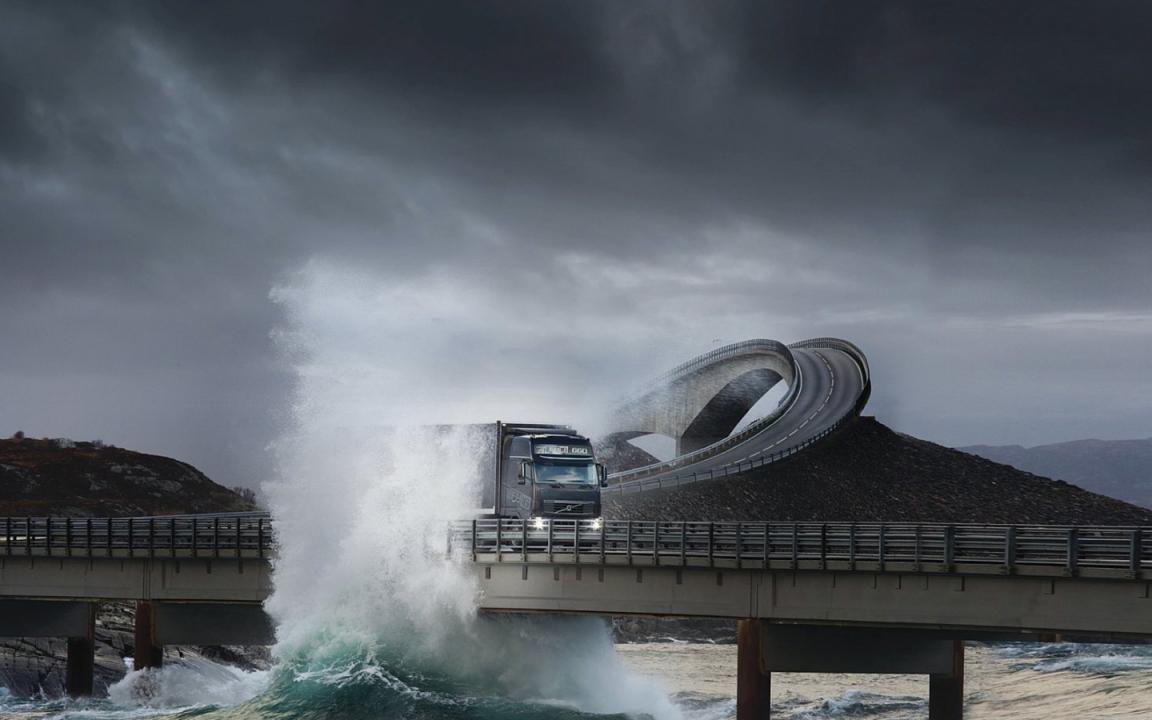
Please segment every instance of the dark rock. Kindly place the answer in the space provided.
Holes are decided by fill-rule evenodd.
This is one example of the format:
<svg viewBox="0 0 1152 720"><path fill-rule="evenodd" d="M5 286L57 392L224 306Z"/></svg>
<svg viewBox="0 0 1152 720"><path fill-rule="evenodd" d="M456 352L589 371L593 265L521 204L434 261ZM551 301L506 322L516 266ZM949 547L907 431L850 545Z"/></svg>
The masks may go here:
<svg viewBox="0 0 1152 720"><path fill-rule="evenodd" d="M244 511L256 509L251 500L212 481L193 466L169 458L130 451L97 443L12 438L0 440L0 516L56 516L101 517Z"/></svg>
<svg viewBox="0 0 1152 720"><path fill-rule="evenodd" d="M939 445L894 432L871 417L858 418L810 450L783 461L737 475L685 485L678 488L606 497L605 516L614 519L856 521L1118 525L1152 525L1152 511Z"/></svg>
<svg viewBox="0 0 1152 720"><path fill-rule="evenodd" d="M17 697L45 696L54 698L64 694L67 645L65 639L0 639L0 685ZM107 688L122 679L128 670L125 659L133 656L135 610L132 604L121 602L101 603L98 609L96 632L96 659L94 677L94 691L97 697L106 694ZM166 662L170 659L199 657L248 670L265 669L271 666L271 654L267 647L165 646Z"/></svg>

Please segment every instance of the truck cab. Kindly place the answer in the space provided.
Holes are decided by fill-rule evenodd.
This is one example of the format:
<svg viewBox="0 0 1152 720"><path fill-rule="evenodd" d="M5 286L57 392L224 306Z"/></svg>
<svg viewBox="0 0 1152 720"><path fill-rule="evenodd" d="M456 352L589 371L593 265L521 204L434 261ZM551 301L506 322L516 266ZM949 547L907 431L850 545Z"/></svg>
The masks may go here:
<svg viewBox="0 0 1152 720"><path fill-rule="evenodd" d="M591 442L571 429L563 426L524 426L499 423L498 436L500 440L497 474L499 504L495 511L500 517L529 518L567 518L578 519L599 518L601 514L601 487L607 486L605 468L596 462Z"/></svg>

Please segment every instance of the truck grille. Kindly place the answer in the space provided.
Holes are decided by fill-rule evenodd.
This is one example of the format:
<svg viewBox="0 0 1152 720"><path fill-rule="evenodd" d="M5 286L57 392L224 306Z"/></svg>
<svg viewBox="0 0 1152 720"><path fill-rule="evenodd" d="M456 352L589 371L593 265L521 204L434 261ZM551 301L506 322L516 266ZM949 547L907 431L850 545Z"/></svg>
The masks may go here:
<svg viewBox="0 0 1152 720"><path fill-rule="evenodd" d="M551 501L548 503L550 513L554 515L573 516L585 516L590 515L591 508L588 507L586 503L566 501Z"/></svg>

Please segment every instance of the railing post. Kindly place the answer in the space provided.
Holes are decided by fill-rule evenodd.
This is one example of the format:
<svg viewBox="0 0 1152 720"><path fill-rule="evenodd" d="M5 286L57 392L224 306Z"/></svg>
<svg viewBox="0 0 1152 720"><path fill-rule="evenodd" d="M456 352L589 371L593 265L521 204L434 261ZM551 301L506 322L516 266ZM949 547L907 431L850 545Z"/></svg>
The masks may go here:
<svg viewBox="0 0 1152 720"><path fill-rule="evenodd" d="M72 555L72 519L68 517L65 521L66 525L65 530L65 546L66 550L65 555L69 557Z"/></svg>
<svg viewBox="0 0 1152 720"><path fill-rule="evenodd" d="M528 559L528 548L527 544L528 538L528 522L522 522L521 525L521 538L520 538L522 546L521 550L522 562L527 563Z"/></svg>
<svg viewBox="0 0 1152 720"><path fill-rule="evenodd" d="M1006 531L1005 540L1004 565L1006 574L1013 574L1015 571L1016 557L1016 538L1017 530L1015 526L1009 526Z"/></svg>
<svg viewBox="0 0 1152 720"><path fill-rule="evenodd" d="M918 523L915 527L914 556L914 572L921 572L922 562L922 526Z"/></svg>
<svg viewBox="0 0 1152 720"><path fill-rule="evenodd" d="M148 523L148 557L155 557L155 518L149 518Z"/></svg>
<svg viewBox="0 0 1152 720"><path fill-rule="evenodd" d="M237 559L242 559L242 535L241 530L242 526L240 517L236 517L234 520L235 524L235 554Z"/></svg>
<svg viewBox="0 0 1152 720"><path fill-rule="evenodd" d="M32 521L31 517L25 517L25 538L26 554L31 557L32 554Z"/></svg>
<svg viewBox="0 0 1152 720"><path fill-rule="evenodd" d="M1142 557L1143 553L1142 542L1142 531L1139 527L1132 531L1130 553L1130 568L1132 577L1139 577L1142 569Z"/></svg>
<svg viewBox="0 0 1152 720"><path fill-rule="evenodd" d="M827 540L827 523L822 523L820 533L820 570L827 570L828 541Z"/></svg>
<svg viewBox="0 0 1152 720"><path fill-rule="evenodd" d="M580 532L580 519L578 518L574 520L573 551L573 555L574 563L579 564L580 560L579 552Z"/></svg>
<svg viewBox="0 0 1152 720"><path fill-rule="evenodd" d="M680 525L681 531L680 535L681 537L680 541L681 547L681 567L686 567L687 539L687 523L681 520Z"/></svg>
<svg viewBox="0 0 1152 720"><path fill-rule="evenodd" d="M258 557L262 559L265 557L264 544L264 526L265 518L262 517L258 519L257 537L258 551ZM475 522L473 519L473 539L474 537L474 526ZM473 562L475 559L475 553L473 549Z"/></svg>
<svg viewBox="0 0 1152 720"><path fill-rule="evenodd" d="M606 533L607 521L602 519L601 520L600 535L599 540L600 562L601 566L605 564L606 546Z"/></svg>
<svg viewBox="0 0 1152 720"><path fill-rule="evenodd" d="M708 538L707 542L708 562L709 567L711 568L715 567L714 550L714 522L708 522Z"/></svg>
<svg viewBox="0 0 1152 720"><path fill-rule="evenodd" d="M742 535L742 522L736 521L735 547L736 565L738 569L742 569L742 546L743 542Z"/></svg>
<svg viewBox="0 0 1152 720"><path fill-rule="evenodd" d="M134 520L130 517L128 520L128 538L127 542L128 550L128 557L134 557Z"/></svg>
<svg viewBox="0 0 1152 720"><path fill-rule="evenodd" d="M172 517L169 521L169 533L170 557L175 558L177 554L176 550L177 548L177 542L176 519ZM258 519L258 523L262 523L262 518Z"/></svg>
<svg viewBox="0 0 1152 720"><path fill-rule="evenodd" d="M886 554L885 552L886 534L886 526L882 523L881 523L878 530L878 561L879 569L882 573L885 569Z"/></svg>
<svg viewBox="0 0 1152 720"><path fill-rule="evenodd" d="M92 546L92 518L87 518L86 523L85 546L86 554L89 558L93 555Z"/></svg>
<svg viewBox="0 0 1152 720"><path fill-rule="evenodd" d="M213 550L213 556L218 559L220 555L219 517L213 517L213 536L212 540Z"/></svg>
<svg viewBox="0 0 1152 720"><path fill-rule="evenodd" d="M193 559L198 557L199 542L198 527L198 519L193 515L192 522L192 531L191 550Z"/></svg>
<svg viewBox="0 0 1152 720"><path fill-rule="evenodd" d="M1078 564L1078 542L1077 529L1071 526L1067 531L1066 573L1070 576L1076 575Z"/></svg>
<svg viewBox="0 0 1152 720"><path fill-rule="evenodd" d="M547 523L547 554L548 562L552 564L553 558L553 538L554 520L548 518Z"/></svg>
<svg viewBox="0 0 1152 720"><path fill-rule="evenodd" d="M503 519L498 517L496 520L496 556L497 562L502 562L502 529ZM520 518L519 522L523 523L526 528L527 521Z"/></svg>
<svg viewBox="0 0 1152 720"><path fill-rule="evenodd" d="M45 517L45 546L47 556L52 556L52 516Z"/></svg>
<svg viewBox="0 0 1152 720"><path fill-rule="evenodd" d="M627 535L626 540L626 547L627 565L633 565L632 530L632 521L628 520L626 523L626 531Z"/></svg>
<svg viewBox="0 0 1152 720"><path fill-rule="evenodd" d="M854 571L856 568L856 523L852 522L849 527L849 561L850 569Z"/></svg>
<svg viewBox="0 0 1152 720"><path fill-rule="evenodd" d="M955 556L954 539L955 537L954 526L949 525L944 528L944 546L943 550L944 554L943 563L945 568L945 572L952 573Z"/></svg>
<svg viewBox="0 0 1152 720"><path fill-rule="evenodd" d="M792 522L791 542L792 546L791 551L792 556L791 561L791 569L798 569L799 557L799 549L798 526L796 522Z"/></svg>

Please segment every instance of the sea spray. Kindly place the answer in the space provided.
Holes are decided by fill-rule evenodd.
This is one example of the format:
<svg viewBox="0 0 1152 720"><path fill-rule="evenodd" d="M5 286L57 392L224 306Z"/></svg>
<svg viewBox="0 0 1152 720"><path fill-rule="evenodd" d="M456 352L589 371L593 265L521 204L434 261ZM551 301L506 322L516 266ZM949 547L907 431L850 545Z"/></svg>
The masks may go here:
<svg viewBox="0 0 1152 720"><path fill-rule="evenodd" d="M298 380L291 428L275 446L280 476L264 488L276 526L275 592L266 606L278 623L278 670L269 691L256 701L264 714L290 705L294 716L310 715L308 708L346 709L349 717L448 717L457 712L483 717L591 712L673 717L678 714L662 688L629 672L617 657L605 621L594 618L487 618L476 615L478 588L465 559L445 557L449 522L469 516L477 505L481 434L464 427L436 427L437 422L490 422L501 416L551 420L569 411L554 372L550 388L555 404L526 409L525 398L548 395L527 382L520 393L493 393L492 387L507 386L517 361L538 365L539 357L512 356L496 366L472 360L493 350L458 347L428 329L449 314L475 312L468 302L454 303L419 291L419 282L396 291L366 288L364 275L338 276L330 266L313 266L275 296L284 305L291 323L278 335L295 367Z"/></svg>
<svg viewBox="0 0 1152 720"><path fill-rule="evenodd" d="M108 698L113 705L120 707L140 706L146 708L162 709L229 706L245 702L263 691L268 685L268 671L248 671L220 664L201 658L189 659L172 659L162 668L130 671L124 678L109 687Z"/></svg>

